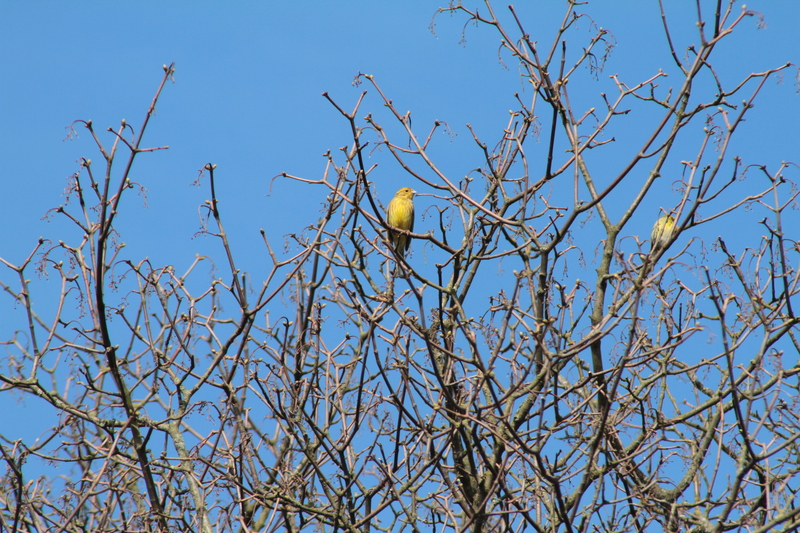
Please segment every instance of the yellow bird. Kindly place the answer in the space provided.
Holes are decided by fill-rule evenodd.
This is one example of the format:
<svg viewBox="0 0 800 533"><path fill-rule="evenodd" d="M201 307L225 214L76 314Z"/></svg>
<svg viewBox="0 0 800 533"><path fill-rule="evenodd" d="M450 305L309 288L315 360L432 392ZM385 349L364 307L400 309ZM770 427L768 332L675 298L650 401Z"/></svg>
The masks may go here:
<svg viewBox="0 0 800 533"><path fill-rule="evenodd" d="M408 187L404 187L399 189L387 207L387 222L391 227L412 232L414 228L414 208L413 199L416 191ZM404 256L410 245L410 236L390 230L389 231L391 241L398 255Z"/></svg>
<svg viewBox="0 0 800 533"><path fill-rule="evenodd" d="M675 218L670 214L665 214L656 221L651 232L651 251L660 248L665 247L668 243L675 225Z"/></svg>

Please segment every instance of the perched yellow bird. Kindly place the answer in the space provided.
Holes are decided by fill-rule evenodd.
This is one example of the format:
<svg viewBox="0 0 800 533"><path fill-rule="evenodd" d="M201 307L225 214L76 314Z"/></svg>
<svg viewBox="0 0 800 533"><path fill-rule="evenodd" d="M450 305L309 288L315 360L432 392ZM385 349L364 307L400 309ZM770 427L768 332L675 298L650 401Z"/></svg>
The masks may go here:
<svg viewBox="0 0 800 533"><path fill-rule="evenodd" d="M414 209L413 198L417 191L407 187L399 189L387 207L387 223L392 227L413 232L414 226ZM398 255L404 256L410 245L410 236L390 230L389 231L391 241Z"/></svg>
<svg viewBox="0 0 800 533"><path fill-rule="evenodd" d="M668 243L675 225L675 218L670 214L665 214L656 221L651 232L651 250L664 247Z"/></svg>

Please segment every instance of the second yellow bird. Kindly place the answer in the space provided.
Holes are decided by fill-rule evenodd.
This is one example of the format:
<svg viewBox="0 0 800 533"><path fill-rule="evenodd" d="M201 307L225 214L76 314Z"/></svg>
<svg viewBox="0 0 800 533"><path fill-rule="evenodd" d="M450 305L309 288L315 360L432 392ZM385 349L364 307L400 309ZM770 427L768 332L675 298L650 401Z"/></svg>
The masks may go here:
<svg viewBox="0 0 800 533"><path fill-rule="evenodd" d="M651 232L651 250L665 247L668 243L675 225L675 220L673 216L669 214L665 214L656 221Z"/></svg>
<svg viewBox="0 0 800 533"><path fill-rule="evenodd" d="M413 199L416 191L408 187L404 187L399 189L387 207L387 222L391 227L412 232L414 228L414 208ZM389 229L390 239L398 255L404 256L410 245L410 236Z"/></svg>

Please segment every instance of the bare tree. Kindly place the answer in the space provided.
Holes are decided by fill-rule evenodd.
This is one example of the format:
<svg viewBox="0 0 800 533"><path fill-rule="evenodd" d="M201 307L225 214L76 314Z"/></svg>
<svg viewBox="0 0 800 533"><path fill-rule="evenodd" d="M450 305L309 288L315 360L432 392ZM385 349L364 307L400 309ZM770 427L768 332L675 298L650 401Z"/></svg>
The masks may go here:
<svg viewBox="0 0 800 533"><path fill-rule="evenodd" d="M539 46L512 6L501 21L489 1L479 10L456 4L438 10L498 32L503 60L519 67L525 88L498 138L485 141L474 130L475 152L458 177L446 173L432 154L444 121L419 134L370 74L356 78L368 88L354 104L331 103L348 125L353 140L340 154L330 152L326 172L318 178L281 175L327 195L322 215L279 252L263 237L273 265L256 283L237 267L217 201L215 164L203 167L211 196L203 207L208 234L220 239L224 275L207 285L198 282L201 258L184 273L127 257L114 230L121 199L136 187L130 165L146 151L142 136L173 66L168 67L140 128L124 123L111 133L111 146L84 121L102 156L100 164L85 159L70 183L71 204L54 211L83 234L74 243L40 241L23 263L1 260L16 280L2 282L6 303L24 307L27 320L6 344L1 391L39 397L59 420L49 435L33 443L3 438L2 530L14 531L661 531L794 530L800 522L795 500L800 484L797 339L798 248L786 231L788 211L796 200L792 163L746 162L728 147L765 83L792 65L775 66L727 84L713 55L722 40L735 47L738 28L756 14L719 1L706 19L698 1L698 42L682 56L673 46L667 12L661 16L672 65L652 65L652 75L634 82L612 75L614 94L599 93L588 105L570 90L593 79L615 43L608 31L593 25L578 2L570 2L550 47ZM392 156L407 182L433 200L405 258L389 245L384 208L363 155L368 143ZM761 212L765 235L756 242L700 239L702 228L748 210ZM665 165L676 161L685 169L673 184L674 197L647 220L662 220L651 244L633 222L650 203ZM596 161L638 112L650 128L611 175ZM41 312L31 304L29 275L35 270L62 284L55 311ZM65 466L59 475L31 478L25 467L34 457ZM375 113L367 111L367 93L377 96ZM599 237L592 244L578 235L591 231Z"/></svg>

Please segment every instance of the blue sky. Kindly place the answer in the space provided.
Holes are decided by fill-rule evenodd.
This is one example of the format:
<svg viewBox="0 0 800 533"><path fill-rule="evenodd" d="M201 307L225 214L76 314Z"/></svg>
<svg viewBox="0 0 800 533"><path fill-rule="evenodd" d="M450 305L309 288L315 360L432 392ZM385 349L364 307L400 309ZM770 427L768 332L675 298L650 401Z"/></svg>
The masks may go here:
<svg viewBox="0 0 800 533"><path fill-rule="evenodd" d="M161 64L176 62L175 83L167 86L145 140L149 146L169 145L169 150L139 158L137 178L148 189L147 210L132 210L121 220L160 237L137 251L165 262L180 262L178 250L190 251L198 242L188 242L198 227L196 206L207 197L206 192L189 186L205 162L217 163L229 230L237 239L259 227L285 234L303 227L318 211L320 199L288 192L290 185L277 180L269 197L271 178L282 171L306 177L319 177L325 163L321 153L348 144L348 125L321 95L324 90L348 110L363 88L351 85L356 72L372 73L400 109L413 111L415 124L425 132L434 119L446 120L461 141L469 141L468 122L489 140L496 140L521 87L513 62L504 70L498 62L498 38L487 28L466 27L466 43L459 43L465 19L444 15L436 19L436 35L429 27L438 2L256 2L212 3L6 2L0 8L2 19L11 22L0 37L0 67L5 76L0 92L0 148L3 158L2 228L14 228L0 240L3 257L22 258L36 238L54 231L54 223L39 221L47 210L61 203L66 176L76 171L78 157L98 158L87 135L81 131L77 139L63 140L73 119L92 119L98 130L117 125L122 117L138 127L161 76ZM654 58L664 59L656 2L627 1L589 5L597 24L612 31L619 44L595 88L587 88L594 98L609 74L622 73L632 80L655 71ZM794 26L800 18L800 6L793 2L764 2L747 6L764 12L768 27L757 31L753 19L742 24L742 38L753 43L729 55L728 71L738 73L800 59L800 40ZM788 78L782 87L769 83L772 94L757 103L766 109L752 115L750 127L774 131L768 146L783 154L796 148L799 101ZM545 2L548 12L521 10L533 36L542 43L550 43L551 23L562 15L562 2ZM377 186L385 201L404 182L398 168L387 161L375 176L387 182ZM683 22L691 41L694 10L672 14L679 47ZM465 173L460 157L444 150L442 155L454 172ZM363 114L382 111L377 99L367 100ZM653 36L652 49L641 45ZM279 213L279 229L272 223ZM136 248L138 238L127 243Z"/></svg>
<svg viewBox="0 0 800 533"><path fill-rule="evenodd" d="M199 228L198 207L209 197L207 185L191 187L204 163L216 163L222 212L235 252L239 253L245 270L256 271L266 260L258 230L262 227L278 245L286 234L300 231L317 218L325 192L272 178L282 172L317 180L326 166L322 153L350 144L349 125L321 95L325 91L349 111L366 85L352 86L357 72L372 74L401 111L410 110L420 131L427 131L435 119L447 121L456 137L442 138L435 150L443 168L458 179L481 164L465 124L470 123L491 147L501 135L521 85L515 64L505 55L506 69L498 61L498 36L487 28L466 27L466 42L461 42L464 18L439 16L433 34L429 25L440 1L378 2L3 2L0 12L5 27L0 37L0 153L3 163L0 203L0 257L19 263L41 237L67 240L76 233L56 219L42 220L46 212L62 203L66 177L77 171L79 157L100 158L89 136L79 129L77 138L66 140L69 125L76 119L92 119L99 132L125 119L138 128L162 74L161 65L176 62L175 82L167 84L145 138L146 146L170 146L168 150L140 156L133 177L149 191L146 199L127 196L118 225L130 256L185 268L197 254L219 254L217 241L194 237ZM614 32L618 45L599 79L576 90L576 103L595 101L609 86L608 75L618 73L631 82L653 74L667 62L655 1L593 2L588 8L597 24ZM758 30L755 20L744 21L739 36L719 54L728 79L800 59L800 2L748 2L765 15L767 28ZM800 100L790 72L781 84L769 81L736 146L775 169L782 160L799 160ZM551 1L520 9L535 40L550 43L552 22L560 18L564 3ZM398 187L410 184L385 151L369 154L379 168L372 176L384 204ZM682 50L695 39L693 2L681 2L687 10L673 13L675 46ZM644 130L634 125L614 132L618 145L609 148L609 174ZM373 90L358 116L371 112L389 122ZM652 205L647 218L636 219L648 232L657 204ZM0 299L0 314L7 311L10 299ZM431 202L423 196L418 201L419 211ZM619 197L620 209L628 198ZM417 231L425 229L418 218Z"/></svg>
<svg viewBox="0 0 800 533"><path fill-rule="evenodd" d="M99 129L117 125L122 117L138 127L161 76L161 64L176 62L175 84L167 86L146 138L150 146L170 145L170 150L138 160L141 182L149 191L149 212L129 213L144 231L157 232L163 247L148 241L146 254L167 261L180 261L174 255L158 257L160 249L172 251L186 242L199 227L196 208L208 195L189 186L205 162L217 163L224 211L233 236L238 228L277 230L269 221L279 219L282 233L298 230L315 217L322 197L267 198L273 176L283 171L306 177L318 176L324 167L323 152L348 144L349 126L320 94L325 91L349 109L363 88L353 87L352 80L359 71L374 74L398 102L429 122L456 102L474 109L485 108L496 83L486 71L497 66L494 47L471 52L459 45L457 32L437 39L428 28L436 3L417 3L404 7L383 2L328 5L293 3L269 5L251 2L221 5L174 3L164 7L155 3L58 5L3 5L3 19L17 21L1 36L3 53L2 69L7 75L2 91L2 145L7 163L2 211L3 227L15 227L14 239L3 239L3 253L25 254L33 241L53 228L38 220L50 208L61 203L65 177L77 170L76 160L83 156L97 158L87 134L79 131L79 139L65 141L66 129L75 119L92 119ZM286 183L276 183L276 197ZM169 232L160 226L169 219Z"/></svg>

